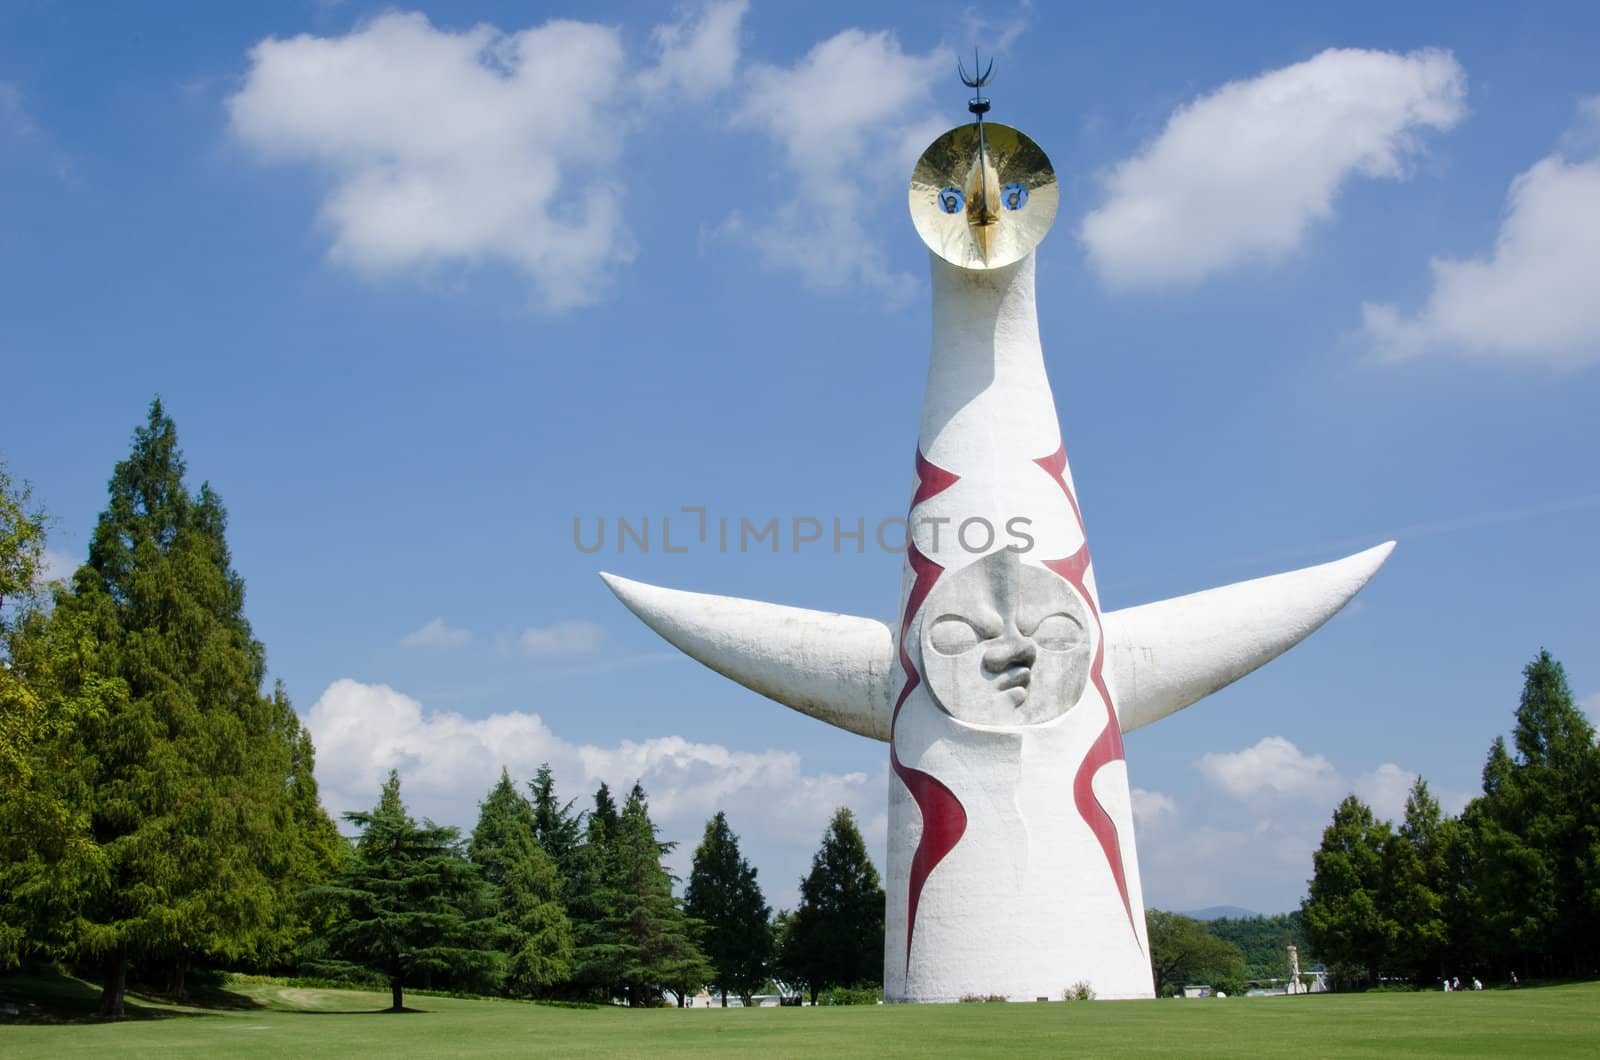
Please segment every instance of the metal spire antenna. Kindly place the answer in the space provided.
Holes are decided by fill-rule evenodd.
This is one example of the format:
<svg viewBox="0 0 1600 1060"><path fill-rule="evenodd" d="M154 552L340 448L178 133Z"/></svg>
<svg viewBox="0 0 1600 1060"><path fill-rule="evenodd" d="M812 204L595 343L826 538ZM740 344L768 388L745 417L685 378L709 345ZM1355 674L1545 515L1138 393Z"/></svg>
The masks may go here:
<svg viewBox="0 0 1600 1060"><path fill-rule="evenodd" d="M994 62L992 55L987 67L981 67L978 50L974 48L974 71L970 76L958 57L958 73L963 84L974 90L974 97L968 101L968 109L975 117L979 141L980 201L977 205L980 226L993 223L994 217L989 208L987 180L987 153L983 122L983 117L990 109L990 101L981 91L991 78Z"/></svg>

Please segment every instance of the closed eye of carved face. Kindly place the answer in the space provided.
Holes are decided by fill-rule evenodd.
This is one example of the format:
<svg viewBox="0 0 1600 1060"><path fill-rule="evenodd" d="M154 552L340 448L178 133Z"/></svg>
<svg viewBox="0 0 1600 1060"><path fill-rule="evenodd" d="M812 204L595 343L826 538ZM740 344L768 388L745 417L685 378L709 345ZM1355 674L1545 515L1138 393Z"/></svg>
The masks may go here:
<svg viewBox="0 0 1600 1060"><path fill-rule="evenodd" d="M1003 550L980 559L939 582L926 603L921 629L922 669L930 694L944 711L959 720L979 724L1005 726L1037 724L1059 716L1077 704L1086 686L1091 642L1088 608L1064 580L1040 567L1022 563L1013 553Z"/></svg>
<svg viewBox="0 0 1600 1060"><path fill-rule="evenodd" d="M943 615L933 622L928 638L930 646L941 655L958 656L972 650L981 644L1001 636L1005 629L1005 621L991 610L969 617L953 614Z"/></svg>
<svg viewBox="0 0 1600 1060"><path fill-rule="evenodd" d="M1081 623L1074 617L1061 611L1044 617L1033 631L1021 630L1026 635L1030 635L1041 650L1064 652L1073 650L1086 642L1087 634Z"/></svg>

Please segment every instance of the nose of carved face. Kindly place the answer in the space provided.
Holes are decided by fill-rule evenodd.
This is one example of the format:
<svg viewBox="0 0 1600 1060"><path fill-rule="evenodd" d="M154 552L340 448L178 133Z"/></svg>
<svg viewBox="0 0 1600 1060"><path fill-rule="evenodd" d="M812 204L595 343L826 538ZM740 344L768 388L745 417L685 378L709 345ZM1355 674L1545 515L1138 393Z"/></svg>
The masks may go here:
<svg viewBox="0 0 1600 1060"><path fill-rule="evenodd" d="M1026 702L1032 677L1032 670L1038 654L1037 647L1032 638L1024 637L1013 625L1006 633L988 646L983 655L983 667L986 672L997 677L995 687L997 691L1005 692L1015 708Z"/></svg>

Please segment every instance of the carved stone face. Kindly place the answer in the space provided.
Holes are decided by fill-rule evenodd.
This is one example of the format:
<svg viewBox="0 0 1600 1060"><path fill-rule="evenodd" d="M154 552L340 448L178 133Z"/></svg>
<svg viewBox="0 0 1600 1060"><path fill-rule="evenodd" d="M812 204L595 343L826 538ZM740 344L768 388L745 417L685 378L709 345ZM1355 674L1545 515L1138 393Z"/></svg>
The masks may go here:
<svg viewBox="0 0 1600 1060"><path fill-rule="evenodd" d="M1042 568L1022 563L1015 552L1001 549L939 581L925 604L921 629L922 670L935 703L958 720L983 725L1010 726L1038 724L1058 717L1076 704L1084 692L1090 664L1090 620L1085 604L1063 579Z"/></svg>

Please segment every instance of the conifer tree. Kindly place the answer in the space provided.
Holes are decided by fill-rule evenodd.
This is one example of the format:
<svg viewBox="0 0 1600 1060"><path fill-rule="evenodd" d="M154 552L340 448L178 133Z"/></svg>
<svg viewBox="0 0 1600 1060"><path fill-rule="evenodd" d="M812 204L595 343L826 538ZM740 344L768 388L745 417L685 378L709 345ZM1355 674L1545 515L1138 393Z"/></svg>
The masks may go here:
<svg viewBox="0 0 1600 1060"><path fill-rule="evenodd" d="M677 995L680 1008L688 991L706 983L713 971L693 939L693 926L672 893L673 879L660 862L675 844L659 842L642 787L635 784L618 818L609 885L610 907L604 923L616 976L630 1005L651 1005L664 987Z"/></svg>
<svg viewBox="0 0 1600 1060"><path fill-rule="evenodd" d="M746 1005L768 977L772 946L770 911L759 888L756 871L740 854L737 836L731 831L724 813L720 811L707 823L702 841L695 852L684 902L687 914L705 924L702 946L716 973L711 977L725 1008L730 990Z"/></svg>
<svg viewBox="0 0 1600 1060"><path fill-rule="evenodd" d="M77 791L79 764L63 737L81 718L116 710L127 694L122 680L105 676L99 647L81 617L52 616L43 604L51 591L44 572L45 514L32 504L28 486L14 482L0 462L0 971L16 965L29 951L56 957L70 946L73 901L101 871L100 853L89 835L85 801Z"/></svg>
<svg viewBox="0 0 1600 1060"><path fill-rule="evenodd" d="M1389 968L1424 986L1442 973L1449 940L1445 906L1448 886L1446 845L1448 840L1443 813L1424 780L1417 778L1408 796L1404 818L1398 830L1388 838L1383 854L1383 914L1394 924Z"/></svg>
<svg viewBox="0 0 1600 1060"><path fill-rule="evenodd" d="M572 811L572 801L562 804L556 795L552 770L546 762L540 766L529 786L533 810L535 835L541 847L555 860L564 880L571 881L575 876L578 850L583 840L583 831L580 816Z"/></svg>
<svg viewBox="0 0 1600 1060"><path fill-rule="evenodd" d="M500 976L508 993L526 997L570 978L573 944L570 924L560 899L561 881L555 864L536 839L534 810L503 771L499 781L481 806L480 816L469 845L469 855L491 890L490 904L496 925L496 946L501 956Z"/></svg>
<svg viewBox="0 0 1600 1060"><path fill-rule="evenodd" d="M1475 858L1473 883L1482 917L1483 947L1495 965L1529 974L1586 974L1600 956L1600 830L1600 750L1596 749L1594 728L1576 705L1561 664L1543 649L1524 670L1525 681L1513 728L1514 755L1498 737L1492 746L1483 774L1484 793L1465 812Z"/></svg>
<svg viewBox="0 0 1600 1060"><path fill-rule="evenodd" d="M316 896L338 910L322 934L307 946L308 967L341 977L375 972L390 985L393 1012L404 1011L403 990L421 974L440 973L458 977L486 968L493 959L474 941L492 930L492 925L470 919L467 912L476 902L480 879L461 848L457 829L414 821L404 808L398 774L392 770L374 811L345 813L343 818L361 829L350 864L334 883L314 889Z"/></svg>
<svg viewBox="0 0 1600 1060"><path fill-rule="evenodd" d="M602 781L594 795L594 807L585 817L581 841L573 851L570 872L566 882L566 907L573 926L574 946L573 984L578 993L608 1001L621 986L620 969L623 954L616 936L606 925L614 907L613 875L619 818L608 786Z"/></svg>
<svg viewBox="0 0 1600 1060"><path fill-rule="evenodd" d="M236 959L269 951L277 942L285 898L283 881L297 833L291 826L289 763L282 706L263 693L264 652L243 615L244 583L231 566L223 504L207 483L190 495L173 423L157 400L109 484L109 503L95 527L88 556L50 618L67 636L94 644L95 673L78 675L76 689L118 687L119 693L63 730L55 753L73 772L60 782L82 820L96 870L77 877L75 891L67 896L70 953L103 963L102 1015L120 1017L126 970L133 957L167 967L170 987L181 993L184 967L193 955ZM303 778L310 779L308 742L302 746Z"/></svg>
<svg viewBox="0 0 1600 1060"><path fill-rule="evenodd" d="M782 962L791 977L806 984L813 1004L821 990L834 986L855 986L880 983L884 947L885 895L851 811L841 806L833 817L807 876L801 882L801 901L786 934Z"/></svg>
<svg viewBox="0 0 1600 1060"><path fill-rule="evenodd" d="M1365 982L1376 983L1391 948L1395 926L1383 907L1384 890L1383 853L1391 838L1390 825L1376 821L1369 807L1352 794L1340 802L1313 858L1314 874L1302 906L1307 936L1315 950L1327 961L1338 984L1353 985Z"/></svg>

